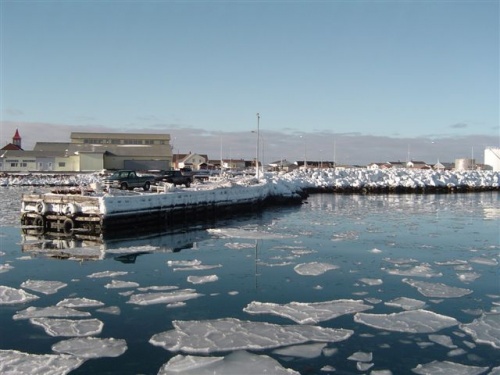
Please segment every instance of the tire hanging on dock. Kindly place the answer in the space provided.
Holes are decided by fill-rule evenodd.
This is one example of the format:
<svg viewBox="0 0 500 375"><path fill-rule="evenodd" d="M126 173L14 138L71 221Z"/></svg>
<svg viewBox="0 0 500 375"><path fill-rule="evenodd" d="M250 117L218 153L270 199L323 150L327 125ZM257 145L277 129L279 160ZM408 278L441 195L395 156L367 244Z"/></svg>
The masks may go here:
<svg viewBox="0 0 500 375"><path fill-rule="evenodd" d="M36 205L36 212L43 215L44 214L47 212L47 204L43 201L38 201Z"/></svg>
<svg viewBox="0 0 500 375"><path fill-rule="evenodd" d="M63 233L68 235L73 233L74 227L75 225L73 219L69 218L66 218L63 223L62 227Z"/></svg>
<svg viewBox="0 0 500 375"><path fill-rule="evenodd" d="M33 220L33 224L36 228L36 231L40 233L44 233L46 228L46 221L45 217L41 215L37 215Z"/></svg>

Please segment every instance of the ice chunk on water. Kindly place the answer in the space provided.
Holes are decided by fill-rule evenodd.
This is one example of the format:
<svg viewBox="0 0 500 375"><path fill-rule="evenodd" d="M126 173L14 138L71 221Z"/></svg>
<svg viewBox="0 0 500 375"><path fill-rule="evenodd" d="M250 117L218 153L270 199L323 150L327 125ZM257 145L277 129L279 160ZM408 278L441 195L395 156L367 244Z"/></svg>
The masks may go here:
<svg viewBox="0 0 500 375"><path fill-rule="evenodd" d="M111 282L105 285L105 288L112 289L132 288L135 288L139 286L140 285L136 282L128 281L112 280Z"/></svg>
<svg viewBox="0 0 500 375"><path fill-rule="evenodd" d="M69 355L59 355L49 354L41 355L25 353L15 350L0 350L0 373L5 374L13 374L52 375L64 375L79 367L85 360Z"/></svg>
<svg viewBox="0 0 500 375"><path fill-rule="evenodd" d="M364 278L360 278L359 281L367 285L371 286L382 285L383 283L382 279Z"/></svg>
<svg viewBox="0 0 500 375"><path fill-rule="evenodd" d="M342 315L364 311L374 307L364 304L362 300L350 300L343 299L321 302L311 303L291 302L287 304L265 303L254 301L247 305L242 311L252 314L263 314L267 313L288 318L300 324L314 324L323 321L332 319Z"/></svg>
<svg viewBox="0 0 500 375"><path fill-rule="evenodd" d="M397 313L389 314L380 314L358 313L354 316L354 321L376 328L399 332L422 333L433 333L445 328L457 325L458 321L454 318L442 315L426 310L414 310Z"/></svg>
<svg viewBox="0 0 500 375"><path fill-rule="evenodd" d="M273 350L273 354L290 357L305 358L310 359L319 357L322 353L323 349L326 347L327 343L313 343L315 344L310 344L296 345L277 349Z"/></svg>
<svg viewBox="0 0 500 375"><path fill-rule="evenodd" d="M337 342L347 339L353 334L353 330L327 328L305 325L298 326L294 325L280 325L262 322L243 321L235 318L198 321L173 321L174 330L167 331L153 335L149 342L156 346L160 346L169 351L191 353L207 353L240 350L259 350L312 342Z"/></svg>
<svg viewBox="0 0 500 375"><path fill-rule="evenodd" d="M41 326L49 336L62 336L66 337L83 336L90 336L98 334L102 331L103 323L97 319L86 319L78 320L62 319L40 318L33 318L29 321L35 325Z"/></svg>
<svg viewBox="0 0 500 375"><path fill-rule="evenodd" d="M98 278L111 277L115 277L122 276L128 274L128 272L124 271L104 271L100 272L97 272L87 276L87 277L92 278Z"/></svg>
<svg viewBox="0 0 500 375"><path fill-rule="evenodd" d="M303 263L299 264L294 267L295 272L301 275L313 276L317 276L322 274L330 270L338 269L339 267L335 265L327 263L317 262L311 262L309 263Z"/></svg>
<svg viewBox="0 0 500 375"><path fill-rule="evenodd" d="M113 315L119 315L121 312L120 308L117 306L110 306L108 307L104 307L96 310L96 311Z"/></svg>
<svg viewBox="0 0 500 375"><path fill-rule="evenodd" d="M372 361L373 357L372 353L370 352L356 352L347 358L349 360L361 362L368 362Z"/></svg>
<svg viewBox="0 0 500 375"><path fill-rule="evenodd" d="M384 303L384 304L388 306L399 307L405 310L413 310L425 308L426 304L424 301L422 301L405 297L400 297Z"/></svg>
<svg viewBox="0 0 500 375"><path fill-rule="evenodd" d="M488 367L481 367L464 365L457 363L446 361L435 361L425 364L420 364L415 368L411 370L416 374L429 375L449 374L460 375L478 375L483 373L488 370Z"/></svg>
<svg viewBox="0 0 500 375"><path fill-rule="evenodd" d="M0 305L18 304L27 302L38 299L39 297L35 295L29 293L23 290L0 285Z"/></svg>
<svg viewBox="0 0 500 375"><path fill-rule="evenodd" d="M296 235L275 233L262 231L241 229L242 228L220 228L218 229L207 229L208 233L222 237L230 238L251 239L279 239L296 237Z"/></svg>
<svg viewBox="0 0 500 375"><path fill-rule="evenodd" d="M158 285L160 286L155 286L141 287L137 288L137 290L142 291L150 291L148 290L161 291L174 290L179 288L178 286L174 286L164 285L165 286Z"/></svg>
<svg viewBox="0 0 500 375"><path fill-rule="evenodd" d="M457 346L453 344L452 340L449 336L443 335L430 334L429 336L428 336L430 340L438 344L451 349L457 348Z"/></svg>
<svg viewBox="0 0 500 375"><path fill-rule="evenodd" d="M230 243L227 243L223 245L231 249L247 249L251 248L253 249L255 248L255 244L249 243L245 243L234 242Z"/></svg>
<svg viewBox="0 0 500 375"><path fill-rule="evenodd" d="M106 338L85 337L83 338L75 338L61 341L53 345L51 349L55 352L60 353L70 354L80 358L91 359L89 358L117 357L123 354L127 349L126 341L122 339Z"/></svg>
<svg viewBox="0 0 500 375"><path fill-rule="evenodd" d="M434 271L428 264L423 264L408 268L401 268L385 269L386 272L391 275L405 276L422 277L429 278L434 277L438 277L442 276L442 273Z"/></svg>
<svg viewBox="0 0 500 375"><path fill-rule="evenodd" d="M478 278L481 277L481 274L474 272L465 272L457 274L458 279L463 282L468 283L472 282Z"/></svg>
<svg viewBox="0 0 500 375"><path fill-rule="evenodd" d="M37 307L31 306L24 310L17 312L13 317L14 320L29 319L33 318L48 317L86 317L90 316L90 313L76 310L72 308L61 306Z"/></svg>
<svg viewBox="0 0 500 375"><path fill-rule="evenodd" d="M8 271L14 268L12 265L8 264L0 264L0 273L3 273Z"/></svg>
<svg viewBox="0 0 500 375"><path fill-rule="evenodd" d="M462 297L472 293L472 290L468 289L449 286L441 283L434 283L409 279L404 278L402 281L414 287L423 295L427 297L436 298L451 298Z"/></svg>
<svg viewBox="0 0 500 375"><path fill-rule="evenodd" d="M200 265L203 263L199 260L195 259L193 260L171 260L167 261L168 266L171 267L190 267Z"/></svg>
<svg viewBox="0 0 500 375"><path fill-rule="evenodd" d="M470 262L482 265L496 266L498 265L498 261L494 258L478 257L470 259Z"/></svg>
<svg viewBox="0 0 500 375"><path fill-rule="evenodd" d="M157 375L189 374L206 375L232 375L236 374L241 375L269 374L282 375L299 375L299 373L291 369L287 369L283 367L275 360L265 355L252 354L245 351L238 351L223 357L203 357L188 355L187 356L179 355L175 356L167 363L163 365Z"/></svg>
<svg viewBox="0 0 500 375"><path fill-rule="evenodd" d="M210 282L214 282L218 280L218 276L216 275L208 275L204 276L188 276L187 281L193 284L201 284Z"/></svg>
<svg viewBox="0 0 500 375"><path fill-rule="evenodd" d="M67 286L67 284L62 282L57 281L35 280L30 279L22 283L21 286L23 288L28 289L42 293L47 295L56 293L58 290Z"/></svg>
<svg viewBox="0 0 500 375"><path fill-rule="evenodd" d="M495 348L500 349L500 313L488 313L481 316L481 317L468 324L461 324L460 328L467 333L470 334L476 343L483 343L491 345Z"/></svg>
<svg viewBox="0 0 500 375"><path fill-rule="evenodd" d="M183 289L181 290L177 290L170 292L154 292L138 294L131 295L128 303L143 305L159 304L164 303L162 304L180 302L192 299L197 298L204 294L196 293L195 289Z"/></svg>
<svg viewBox="0 0 500 375"><path fill-rule="evenodd" d="M67 298L57 303L57 306L74 307L97 307L104 306L103 302L92 299L84 298Z"/></svg>

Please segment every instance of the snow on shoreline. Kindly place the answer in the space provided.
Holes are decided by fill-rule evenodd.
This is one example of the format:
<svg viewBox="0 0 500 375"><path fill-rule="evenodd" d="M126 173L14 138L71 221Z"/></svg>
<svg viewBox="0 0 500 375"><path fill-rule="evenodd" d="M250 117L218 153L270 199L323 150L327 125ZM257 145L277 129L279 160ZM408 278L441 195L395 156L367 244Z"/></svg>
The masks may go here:
<svg viewBox="0 0 500 375"><path fill-rule="evenodd" d="M362 168L354 168L350 169L318 169L298 170L288 173L265 173L260 179L278 186L287 187L285 190L324 188L346 189L351 188L407 188L411 189L424 188L455 188L459 187L472 188L484 188L497 190L500 186L500 171L478 171L474 170L458 171L445 171L398 169L370 170ZM99 171L94 173L68 174L45 174L41 173L4 175L0 177L0 186L5 187L28 186L61 186L65 187L84 186L102 182L103 176ZM238 180L240 185L244 185L245 181L250 181L254 176L243 176L230 179ZM222 178L212 184L220 186L228 181L228 179Z"/></svg>

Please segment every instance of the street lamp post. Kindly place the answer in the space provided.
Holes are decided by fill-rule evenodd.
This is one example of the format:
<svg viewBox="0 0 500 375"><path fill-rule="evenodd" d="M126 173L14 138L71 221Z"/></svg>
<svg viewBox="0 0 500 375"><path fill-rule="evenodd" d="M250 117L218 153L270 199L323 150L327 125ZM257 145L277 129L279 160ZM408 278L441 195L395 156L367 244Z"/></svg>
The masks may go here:
<svg viewBox="0 0 500 375"><path fill-rule="evenodd" d="M257 113L257 136L256 155L255 165L256 171L256 178L258 179L260 178L259 169L259 152L260 134L259 135L260 128L259 130L260 124L260 115L261 114Z"/></svg>

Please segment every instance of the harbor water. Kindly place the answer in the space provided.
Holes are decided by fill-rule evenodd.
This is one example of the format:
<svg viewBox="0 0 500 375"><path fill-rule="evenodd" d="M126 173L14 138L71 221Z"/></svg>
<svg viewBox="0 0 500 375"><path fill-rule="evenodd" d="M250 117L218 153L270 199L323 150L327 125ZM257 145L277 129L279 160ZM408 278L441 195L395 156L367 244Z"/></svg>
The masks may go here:
<svg viewBox="0 0 500 375"><path fill-rule="evenodd" d="M56 373L86 374L231 373L327 374L500 373L500 244L499 240L500 196L498 192L459 194L347 195L313 194L299 206L270 208L261 212L183 228L171 232L138 237L133 234L110 241L33 238L24 235L19 222L20 198L25 188L3 188L0 200L3 206L0 235L0 371L14 370L45 374L51 365ZM19 302L12 295L23 296Z"/></svg>

